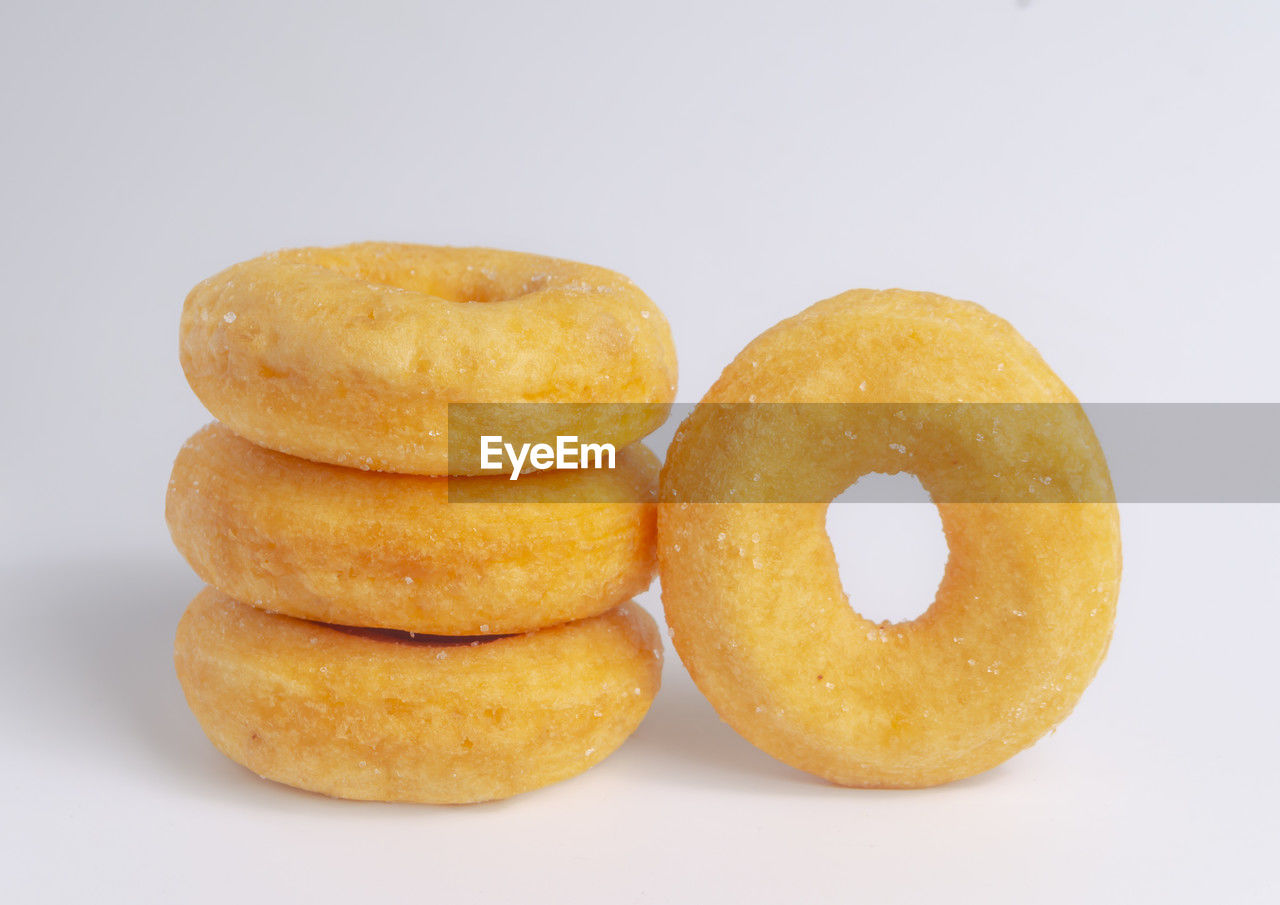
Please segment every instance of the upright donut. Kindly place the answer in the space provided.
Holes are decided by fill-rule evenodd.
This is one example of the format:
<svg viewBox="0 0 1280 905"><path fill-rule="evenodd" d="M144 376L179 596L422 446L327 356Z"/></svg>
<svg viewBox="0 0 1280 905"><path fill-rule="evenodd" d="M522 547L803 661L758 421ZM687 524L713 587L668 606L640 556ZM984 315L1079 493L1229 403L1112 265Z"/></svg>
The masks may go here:
<svg viewBox="0 0 1280 905"><path fill-rule="evenodd" d="M338 247L279 251L233 266L196 286L186 298L180 326L180 358L189 383L206 408L238 434L263 446L312 460L372 470L431 475L480 473L479 439L482 434L518 436L530 444L570 434L621 447L651 432L664 420L676 386L676 359L669 327L660 310L627 278L605 269L542 256L493 250L368 242ZM484 409L471 424L464 409L449 424L449 403L573 403Z"/></svg>
<svg viewBox="0 0 1280 905"><path fill-rule="evenodd" d="M663 473L659 525L659 557L664 606L675 649L723 719L759 748L785 762L844 785L887 788L925 787L965 777L997 765L1047 732L1070 712L1104 657L1111 636L1121 568L1119 521L1104 458L1087 419L1071 393L1013 327L978 306L928 293L852 291L817 304L762 334L739 354L676 433ZM825 523L828 502L864 473L914 473L936 499L951 554L936 598L925 613L911 622L875 624L859 615L844 593Z"/></svg>

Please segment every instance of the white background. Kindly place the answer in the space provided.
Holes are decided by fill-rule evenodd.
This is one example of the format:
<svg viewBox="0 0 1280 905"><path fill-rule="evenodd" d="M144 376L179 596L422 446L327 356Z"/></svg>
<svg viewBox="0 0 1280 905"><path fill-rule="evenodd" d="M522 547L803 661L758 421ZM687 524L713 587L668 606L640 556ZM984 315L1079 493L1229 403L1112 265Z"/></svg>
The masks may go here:
<svg viewBox="0 0 1280 905"><path fill-rule="evenodd" d="M1277 401L1280 4L1077 0L794 4L523 4L7 4L0 29L2 398L0 710L0 895L6 900L577 902L1276 901L1280 800L1276 662L1280 506L1126 506L1126 569L1113 652L1076 712L1053 736L989 774L934 790L894 794L836 789L772 761L720 724L672 655L650 718L617 755L582 777L499 804L451 809L338 802L262 782L216 753L185 708L170 661L173 625L199 584L170 546L161 513L168 469L180 442L207 419L177 367L177 317L187 288L226 265L274 248L375 238L533 250L610 266L633 277L670 316L681 358L681 400L695 400L749 338L816 300L856 286L908 286L976 300L1013 321L1085 401ZM856 598L920 587L919 611L940 566L924 523L886 505L843 526L838 550Z"/></svg>

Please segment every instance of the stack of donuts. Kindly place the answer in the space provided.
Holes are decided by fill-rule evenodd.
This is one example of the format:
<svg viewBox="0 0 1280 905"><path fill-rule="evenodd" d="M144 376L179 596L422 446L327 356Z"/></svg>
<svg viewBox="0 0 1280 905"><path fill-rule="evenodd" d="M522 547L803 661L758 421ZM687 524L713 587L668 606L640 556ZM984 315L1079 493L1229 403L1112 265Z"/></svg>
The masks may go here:
<svg viewBox="0 0 1280 905"><path fill-rule="evenodd" d="M182 366L195 393L218 420L194 435L177 455L165 511L174 543L208 587L190 604L178 627L174 658L188 703L216 748L263 777L336 797L460 804L502 798L576 775L610 754L637 728L658 688L663 653L653 620L629 598L648 587L655 571L657 459L637 441L661 424L674 394L677 364L664 316L630 280L608 270L539 256L480 249L366 243L279 252L236 265L196 286L185 302L180 334ZM484 474L479 435L544 438L565 434L617 447L613 468ZM478 403L480 413L457 417L457 405Z"/></svg>

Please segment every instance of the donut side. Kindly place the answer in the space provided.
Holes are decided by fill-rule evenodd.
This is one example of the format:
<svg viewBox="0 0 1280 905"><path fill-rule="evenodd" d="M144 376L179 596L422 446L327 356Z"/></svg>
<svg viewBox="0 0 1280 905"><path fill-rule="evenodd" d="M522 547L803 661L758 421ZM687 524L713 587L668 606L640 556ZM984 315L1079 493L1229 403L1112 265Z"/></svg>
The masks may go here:
<svg viewBox="0 0 1280 905"><path fill-rule="evenodd" d="M201 578L229 595L268 610L316 621L446 635L499 634L523 632L601 613L647 589L655 573L657 457L639 444L620 451L616 469L540 473L512 482L503 477L440 478L372 473L307 461L256 446L215 423L192 436L176 458L166 499L166 516L174 543Z"/></svg>
<svg viewBox="0 0 1280 905"><path fill-rule="evenodd" d="M532 633L470 643L382 636L375 632L350 631L263 612L208 589L195 598L178 625L174 662L190 707L211 741L227 756L267 779L332 796L362 800L465 803L502 799L580 774L612 753L640 723L660 685L661 647L653 620L631 603L596 617Z"/></svg>

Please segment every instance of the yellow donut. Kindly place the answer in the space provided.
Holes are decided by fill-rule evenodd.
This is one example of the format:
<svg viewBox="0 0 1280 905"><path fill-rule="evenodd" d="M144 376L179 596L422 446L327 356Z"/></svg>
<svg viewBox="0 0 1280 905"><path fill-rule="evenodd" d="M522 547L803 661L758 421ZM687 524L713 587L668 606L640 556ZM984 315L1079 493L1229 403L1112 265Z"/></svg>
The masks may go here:
<svg viewBox="0 0 1280 905"><path fill-rule="evenodd" d="M523 635L469 640L410 637L375 630L343 629L263 612L208 588L194 599L178 625L174 660L188 703L210 740L224 754L265 778L332 796L362 800L464 803L504 798L576 775L611 754L640 723L660 685L661 647L652 619L634 604L626 603L600 616Z"/></svg>
<svg viewBox="0 0 1280 905"><path fill-rule="evenodd" d="M601 268L541 256L476 248L363 243L346 246L283 251L235 265L196 286L186 299L180 327L180 360L194 392L218 419L254 443L308 459L365 469L429 475L480 473L480 435L518 436L530 443L553 441L558 433L622 447L654 430L665 418L676 384L676 359L669 328L659 309L626 277ZM448 419L449 403L575 403L567 406L516 406L479 412L480 423ZM456 443L451 463L447 435Z"/></svg>
<svg viewBox="0 0 1280 905"><path fill-rule="evenodd" d="M725 721L758 747L787 763L844 785L889 788L929 787L996 766L1050 730L1070 712L1104 657L1111 635L1121 567L1118 517L1104 458L1082 409L1033 348L1005 322L975 305L934 295L895 291L854 291L823 301L764 333L743 349L676 434L662 477L658 551L664 607L675 647L695 680ZM860 476L871 471L914 473L937 501L951 555L935 601L912 622L875 624L855 613L841 587L835 555L824 528L828 502ZM1047 403L1001 409L996 403Z"/></svg>
<svg viewBox="0 0 1280 905"><path fill-rule="evenodd" d="M621 449L614 469L542 472L511 481L504 477L453 478L371 473L307 461L256 446L215 423L192 436L175 461L166 501L166 514L174 543L202 579L233 597L273 611L318 621L446 635L518 633L600 613L648 588L655 571L657 459L640 444Z"/></svg>

